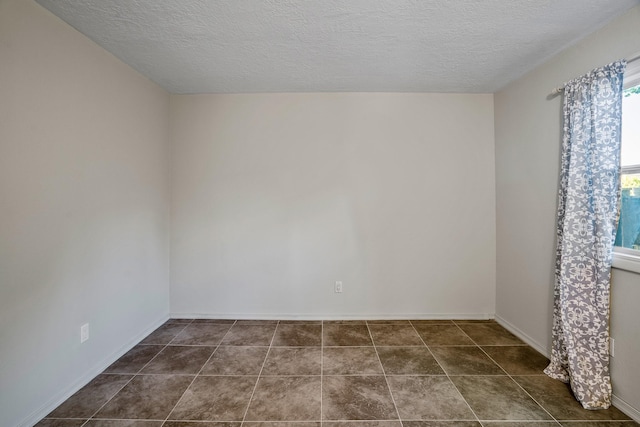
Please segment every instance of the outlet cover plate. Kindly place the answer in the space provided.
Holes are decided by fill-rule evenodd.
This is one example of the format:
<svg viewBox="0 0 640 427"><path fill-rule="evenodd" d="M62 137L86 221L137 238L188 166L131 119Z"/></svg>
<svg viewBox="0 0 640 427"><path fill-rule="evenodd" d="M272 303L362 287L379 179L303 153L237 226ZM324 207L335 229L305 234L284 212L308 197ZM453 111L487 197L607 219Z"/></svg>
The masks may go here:
<svg viewBox="0 0 640 427"><path fill-rule="evenodd" d="M87 323L85 324L83 324L80 329L80 342L83 343L89 339L89 324Z"/></svg>

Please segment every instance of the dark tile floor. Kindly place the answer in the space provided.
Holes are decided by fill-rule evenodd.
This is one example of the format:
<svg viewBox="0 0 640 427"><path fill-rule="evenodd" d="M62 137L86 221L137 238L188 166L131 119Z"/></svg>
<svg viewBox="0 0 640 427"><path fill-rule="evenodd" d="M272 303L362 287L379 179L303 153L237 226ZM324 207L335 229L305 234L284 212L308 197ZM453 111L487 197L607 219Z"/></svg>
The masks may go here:
<svg viewBox="0 0 640 427"><path fill-rule="evenodd" d="M636 424L616 408L600 411L585 411L573 398L566 385L548 378L542 371L548 362L545 358L493 321L272 321L186 320L172 319L159 328L38 423L39 427L361 427L442 427L447 426L540 427L561 426L582 427L630 427Z"/></svg>

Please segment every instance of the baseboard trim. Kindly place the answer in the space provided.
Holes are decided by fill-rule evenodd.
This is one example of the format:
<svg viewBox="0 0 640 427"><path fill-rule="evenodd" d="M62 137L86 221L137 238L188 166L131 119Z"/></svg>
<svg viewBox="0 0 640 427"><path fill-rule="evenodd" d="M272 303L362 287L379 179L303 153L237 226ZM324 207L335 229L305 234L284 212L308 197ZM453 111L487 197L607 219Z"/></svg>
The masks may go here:
<svg viewBox="0 0 640 427"><path fill-rule="evenodd" d="M612 402L614 406L640 424L640 412L635 408L622 399L618 397L614 394L612 397Z"/></svg>
<svg viewBox="0 0 640 427"><path fill-rule="evenodd" d="M546 346L539 343L534 339L523 331L500 316L496 314L495 317L496 322L512 333L546 357L549 358L550 354L550 350Z"/></svg>
<svg viewBox="0 0 640 427"><path fill-rule="evenodd" d="M542 345L525 333L520 329L496 314L495 319L498 323L504 327L544 356L548 358L550 357L550 351L546 347ZM622 399L621 399L614 394L612 396L612 404L635 421L640 423L640 412L635 408Z"/></svg>
<svg viewBox="0 0 640 427"><path fill-rule="evenodd" d="M62 403L87 384L114 362L140 342L144 338L169 319L169 315L165 315L154 321L140 333L133 337L124 345L104 358L92 368L86 372L72 384L55 395L44 404L20 422L17 427L29 427L33 426Z"/></svg>
<svg viewBox="0 0 640 427"><path fill-rule="evenodd" d="M313 314L299 313L278 314L270 313L204 313L182 312L172 312L169 317L173 318L196 319L223 319L246 320L403 320L407 319L424 320L450 320L454 319L465 320L487 320L495 318L492 313L438 313L434 314L414 313L386 313L352 314L317 313Z"/></svg>

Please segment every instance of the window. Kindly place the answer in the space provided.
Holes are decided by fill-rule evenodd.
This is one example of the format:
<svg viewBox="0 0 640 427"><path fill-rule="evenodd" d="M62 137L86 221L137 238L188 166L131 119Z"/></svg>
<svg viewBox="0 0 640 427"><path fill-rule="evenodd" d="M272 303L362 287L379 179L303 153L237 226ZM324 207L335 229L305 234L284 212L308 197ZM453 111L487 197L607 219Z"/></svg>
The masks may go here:
<svg viewBox="0 0 640 427"><path fill-rule="evenodd" d="M622 194L620 220L616 237L615 246L636 250L640 250L640 84L625 90L623 97L623 116L621 162L621 182Z"/></svg>
<svg viewBox="0 0 640 427"><path fill-rule="evenodd" d="M614 267L640 272L640 60L628 64L624 79L625 85L622 108L622 137L621 160L621 184L622 190L620 218L615 242Z"/></svg>

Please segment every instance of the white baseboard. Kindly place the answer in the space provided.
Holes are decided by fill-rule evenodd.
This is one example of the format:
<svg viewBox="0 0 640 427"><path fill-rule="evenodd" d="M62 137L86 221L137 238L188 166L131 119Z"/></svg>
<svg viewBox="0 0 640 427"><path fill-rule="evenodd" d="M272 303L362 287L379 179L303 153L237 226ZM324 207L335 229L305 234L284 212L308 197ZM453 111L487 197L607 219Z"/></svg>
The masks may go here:
<svg viewBox="0 0 640 427"><path fill-rule="evenodd" d="M548 358L550 357L550 351L546 347L542 345L518 328L498 315L494 316L498 323L543 355ZM640 411L615 395L612 395L612 402L614 406L637 422L640 422Z"/></svg>
<svg viewBox="0 0 640 427"><path fill-rule="evenodd" d="M39 408L19 423L17 427L29 427L33 426L62 403L87 384L114 362L140 342L144 338L169 319L169 315L165 315L152 323L140 333L133 337L124 345L104 358L92 368L86 372L72 384L59 392Z"/></svg>
<svg viewBox="0 0 640 427"><path fill-rule="evenodd" d="M261 313L204 313L182 312L172 312L169 317L174 318L197 319L222 319L245 320L403 320L407 319L424 320L449 320L453 319L464 320L486 320L493 319L495 315L488 313L439 313L435 314L415 313L386 313L356 314L324 314L320 313L310 314L303 313L285 314Z"/></svg>
<svg viewBox="0 0 640 427"><path fill-rule="evenodd" d="M495 319L499 324L512 333L546 357L549 358L550 354L550 350L546 346L538 342L530 336L520 329L503 318L496 314Z"/></svg>
<svg viewBox="0 0 640 427"><path fill-rule="evenodd" d="M625 401L621 399L614 394L612 397L612 402L614 406L640 424L640 411L629 404Z"/></svg>

